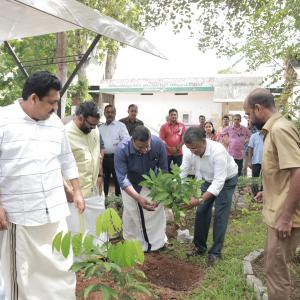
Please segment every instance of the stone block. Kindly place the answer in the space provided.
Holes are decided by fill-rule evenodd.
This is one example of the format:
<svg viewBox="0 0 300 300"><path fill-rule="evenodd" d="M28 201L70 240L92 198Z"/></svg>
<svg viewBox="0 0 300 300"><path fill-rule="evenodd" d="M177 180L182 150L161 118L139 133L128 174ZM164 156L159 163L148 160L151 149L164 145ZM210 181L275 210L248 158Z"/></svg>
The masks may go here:
<svg viewBox="0 0 300 300"><path fill-rule="evenodd" d="M251 263L249 261L245 260L246 261L243 261L244 274L247 275L253 275L253 271Z"/></svg>

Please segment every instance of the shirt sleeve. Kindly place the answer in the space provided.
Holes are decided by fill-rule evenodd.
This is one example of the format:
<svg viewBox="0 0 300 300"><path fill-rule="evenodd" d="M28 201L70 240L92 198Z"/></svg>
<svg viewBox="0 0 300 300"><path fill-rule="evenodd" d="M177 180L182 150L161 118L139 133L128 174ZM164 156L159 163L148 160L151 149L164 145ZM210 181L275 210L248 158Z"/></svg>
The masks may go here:
<svg viewBox="0 0 300 300"><path fill-rule="evenodd" d="M126 125L123 123L119 123L121 124L121 128L120 137L122 141L124 138L130 138L130 136L127 129Z"/></svg>
<svg viewBox="0 0 300 300"><path fill-rule="evenodd" d="M119 144L119 146L117 146L114 157L114 162L116 175L120 186L123 190L128 187L132 185L130 181L127 176L128 170L128 162L126 154L121 148L122 144Z"/></svg>
<svg viewBox="0 0 300 300"><path fill-rule="evenodd" d="M249 147L254 148L254 142L255 134L252 134L249 141L248 146Z"/></svg>
<svg viewBox="0 0 300 300"><path fill-rule="evenodd" d="M165 137L166 139L165 133L165 129L163 124L160 128L159 136L163 141L164 143L165 141Z"/></svg>
<svg viewBox="0 0 300 300"><path fill-rule="evenodd" d="M190 151L189 150L183 153L183 160L181 166L180 165L181 171L181 178L185 178L190 174L193 172L192 159L192 155Z"/></svg>
<svg viewBox="0 0 300 300"><path fill-rule="evenodd" d="M299 134L297 130L294 126L290 125L290 126L274 128L271 133L271 140L275 145L278 154L279 168L282 169L296 168L300 167L300 141Z"/></svg>
<svg viewBox="0 0 300 300"><path fill-rule="evenodd" d="M245 128L245 133L246 139L249 139L250 138L252 133L251 132L248 128Z"/></svg>
<svg viewBox="0 0 300 300"><path fill-rule="evenodd" d="M101 150L105 150L105 145L102 137L100 133L99 136L100 134L100 148Z"/></svg>
<svg viewBox="0 0 300 300"><path fill-rule="evenodd" d="M168 172L168 159L166 149L164 144L162 140L159 140L159 157L158 166L162 171L167 172Z"/></svg>
<svg viewBox="0 0 300 300"><path fill-rule="evenodd" d="M59 156L58 157L61 167L62 174L65 179L68 180L79 178L79 175L75 159L74 158L70 145L65 128L63 128L62 144L61 148L61 152Z"/></svg>
<svg viewBox="0 0 300 300"><path fill-rule="evenodd" d="M222 189L224 185L227 175L227 157L223 151L219 151L218 153L214 154L213 159L213 165L214 175L213 180L211 184L207 190L207 192L209 192L215 196L218 196Z"/></svg>

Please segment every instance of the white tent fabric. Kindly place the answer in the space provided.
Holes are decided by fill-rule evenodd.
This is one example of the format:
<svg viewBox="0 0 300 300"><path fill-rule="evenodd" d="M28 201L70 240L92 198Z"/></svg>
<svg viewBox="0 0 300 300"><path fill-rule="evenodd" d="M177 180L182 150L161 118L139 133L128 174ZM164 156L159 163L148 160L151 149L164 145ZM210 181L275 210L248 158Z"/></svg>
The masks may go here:
<svg viewBox="0 0 300 300"><path fill-rule="evenodd" d="M115 40L141 50L159 57L166 58L151 43L135 31L119 22L109 17L102 15L97 11L80 3L75 0L0 0L0 42L15 39L71 30L84 28L104 36Z"/></svg>

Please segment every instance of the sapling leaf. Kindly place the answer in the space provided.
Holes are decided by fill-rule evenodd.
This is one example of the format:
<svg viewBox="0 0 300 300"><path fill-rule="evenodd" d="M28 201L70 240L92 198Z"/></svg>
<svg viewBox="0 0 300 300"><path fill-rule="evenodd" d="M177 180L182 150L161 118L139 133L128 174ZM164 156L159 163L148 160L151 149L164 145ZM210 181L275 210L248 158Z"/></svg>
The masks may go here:
<svg viewBox="0 0 300 300"><path fill-rule="evenodd" d="M85 236L83 243L83 247L85 251L86 254L90 254L93 247L93 243L94 237L93 235L89 235L89 234Z"/></svg>
<svg viewBox="0 0 300 300"><path fill-rule="evenodd" d="M64 257L66 258L68 257L71 245L71 232L67 232L69 233L66 233L62 240L61 245L61 251Z"/></svg>
<svg viewBox="0 0 300 300"><path fill-rule="evenodd" d="M61 246L61 241L63 233L63 231L62 231L57 234L55 236L52 243L52 252L53 252L55 248L59 253Z"/></svg>
<svg viewBox="0 0 300 300"><path fill-rule="evenodd" d="M72 247L74 255L75 256L80 256L82 252L82 237L83 239L82 233L77 233L79 234L75 234L72 238Z"/></svg>

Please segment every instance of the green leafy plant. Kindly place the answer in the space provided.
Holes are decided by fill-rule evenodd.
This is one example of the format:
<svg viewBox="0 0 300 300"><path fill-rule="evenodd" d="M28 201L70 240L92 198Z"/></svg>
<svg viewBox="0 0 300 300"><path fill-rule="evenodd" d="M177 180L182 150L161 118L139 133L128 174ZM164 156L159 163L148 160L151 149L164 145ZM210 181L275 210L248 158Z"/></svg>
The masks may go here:
<svg viewBox="0 0 300 300"><path fill-rule="evenodd" d="M103 299L107 300L112 299L120 299L125 300L136 299L136 293L143 293L152 296L146 284L145 275L137 266L143 264L144 260L144 253L139 242L134 240L120 241L116 243L110 242L109 238L113 237L121 232L122 228L122 222L117 212L113 208L108 208L104 213L98 216L96 223L96 236L99 237L105 233L106 238L101 245L95 242L95 236L88 234L78 233L72 236L71 232L64 233L60 231L54 238L51 250L61 252L64 257L67 257L72 249L74 256L78 257L77 261L73 263L70 271L75 272L81 272L86 279L93 277L111 280L114 282L114 288L100 282L92 284L86 287L83 292L85 300L90 293L101 290Z"/></svg>
<svg viewBox="0 0 300 300"><path fill-rule="evenodd" d="M175 222L177 222L186 215L179 205L188 203L191 197L199 198L201 196L201 192L200 187L203 181L199 181L193 178L181 178L180 174L182 170L177 165L173 165L170 173L165 173L159 170L157 176L151 168L149 175L143 175L144 180L140 184L141 186L150 189L149 197L158 203L162 203L166 207L171 209L174 215Z"/></svg>

